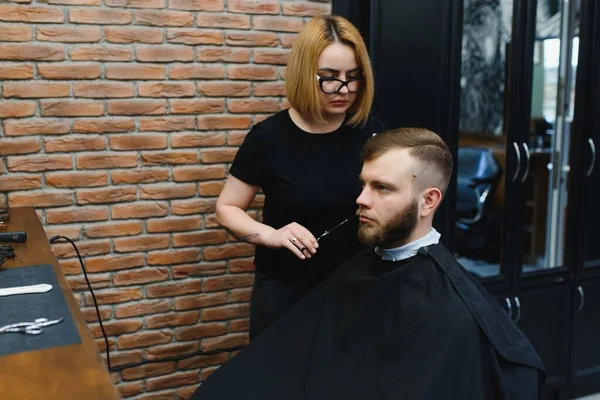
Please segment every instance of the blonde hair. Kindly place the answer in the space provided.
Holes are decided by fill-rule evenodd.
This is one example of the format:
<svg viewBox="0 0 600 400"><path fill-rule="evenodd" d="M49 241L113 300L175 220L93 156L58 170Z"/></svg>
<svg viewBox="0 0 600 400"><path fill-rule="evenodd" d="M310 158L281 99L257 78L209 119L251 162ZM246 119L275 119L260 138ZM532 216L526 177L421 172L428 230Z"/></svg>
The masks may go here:
<svg viewBox="0 0 600 400"><path fill-rule="evenodd" d="M419 170L416 189L421 190L431 187L436 187L445 195L450 180L453 168L452 156L448 147L444 140L435 133L424 128L410 127L412 128L401 128L384 131L369 139L363 147L361 158L363 162L372 160L391 150L401 148L408 149L410 155L416 159L418 164L414 166Z"/></svg>
<svg viewBox="0 0 600 400"><path fill-rule="evenodd" d="M287 66L286 91L287 98L292 107L302 115L317 120L323 120L320 90L316 77L318 68L318 59L322 51L331 44L338 42L353 48L355 52L358 63L363 75L363 87L357 94L356 100L348 112L352 115L347 124L354 126L367 121L374 97L374 81L370 61L365 44L358 30L345 18L338 16L321 16L310 19L299 33L290 53Z"/></svg>

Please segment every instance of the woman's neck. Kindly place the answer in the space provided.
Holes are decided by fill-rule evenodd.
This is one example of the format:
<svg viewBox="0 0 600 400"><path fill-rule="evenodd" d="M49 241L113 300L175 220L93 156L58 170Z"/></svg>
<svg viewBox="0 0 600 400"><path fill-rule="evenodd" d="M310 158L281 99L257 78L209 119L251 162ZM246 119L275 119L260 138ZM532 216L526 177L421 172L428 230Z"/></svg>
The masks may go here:
<svg viewBox="0 0 600 400"><path fill-rule="evenodd" d="M315 134L320 134L329 133L337 130L343 123L345 119L345 114L326 116L324 121L318 121L307 119L294 109L290 107L289 114L291 119L299 128L307 132Z"/></svg>

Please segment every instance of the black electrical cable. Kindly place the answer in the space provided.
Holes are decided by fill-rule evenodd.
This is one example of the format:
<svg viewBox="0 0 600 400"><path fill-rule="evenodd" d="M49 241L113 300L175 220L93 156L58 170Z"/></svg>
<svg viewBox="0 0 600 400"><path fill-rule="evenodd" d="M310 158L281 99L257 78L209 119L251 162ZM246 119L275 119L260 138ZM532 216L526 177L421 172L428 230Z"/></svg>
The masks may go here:
<svg viewBox="0 0 600 400"><path fill-rule="evenodd" d="M106 346L106 354L108 370L111 372L117 372L129 368L140 366L148 363L152 363L173 361L177 361L197 356L218 354L225 352L230 352L243 349L245 346L242 345L228 348L223 348L210 351L200 351L184 355L172 357L149 360L145 360L140 362L121 365L117 367L111 367L110 360L109 343L102 321L96 298L88 278L84 265L83 260L75 243L67 237L58 235L49 239L50 244L54 244L59 239L63 239L71 243L76 252L89 290L92 296L98 319Z"/></svg>

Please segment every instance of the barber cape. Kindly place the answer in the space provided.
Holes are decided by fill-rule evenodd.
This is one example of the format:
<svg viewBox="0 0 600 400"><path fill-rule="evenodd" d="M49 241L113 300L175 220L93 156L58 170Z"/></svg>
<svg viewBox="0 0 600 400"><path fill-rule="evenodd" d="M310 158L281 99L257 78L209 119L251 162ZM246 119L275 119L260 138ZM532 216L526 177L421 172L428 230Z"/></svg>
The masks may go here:
<svg viewBox="0 0 600 400"><path fill-rule="evenodd" d="M545 374L542 362L527 339L494 299L455 259L441 244L436 243L416 249L410 257L399 261L384 260L372 249L362 252L344 263L325 281L319 285L247 347L211 375L194 393L192 400L257 399L265 400L336 399L344 400L385 399L521 399L526 400L539 399Z"/></svg>

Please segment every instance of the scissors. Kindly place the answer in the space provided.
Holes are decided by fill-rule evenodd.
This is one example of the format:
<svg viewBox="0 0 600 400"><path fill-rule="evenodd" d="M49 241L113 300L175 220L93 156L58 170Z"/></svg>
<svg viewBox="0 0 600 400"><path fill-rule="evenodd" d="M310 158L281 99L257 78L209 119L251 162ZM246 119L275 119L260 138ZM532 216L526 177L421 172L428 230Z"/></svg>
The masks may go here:
<svg viewBox="0 0 600 400"><path fill-rule="evenodd" d="M31 322L25 322L12 324L0 327L0 334L5 333L12 333L10 332L23 333L33 335L38 335L42 333L44 327L60 323L65 319L61 317L61 318L54 320L49 320L46 318L39 318Z"/></svg>
<svg viewBox="0 0 600 400"><path fill-rule="evenodd" d="M342 225L348 221L350 219L345 219L345 220L341 222L332 228L328 230L327 230L317 238L317 242L322 238L330 233L334 230Z"/></svg>

